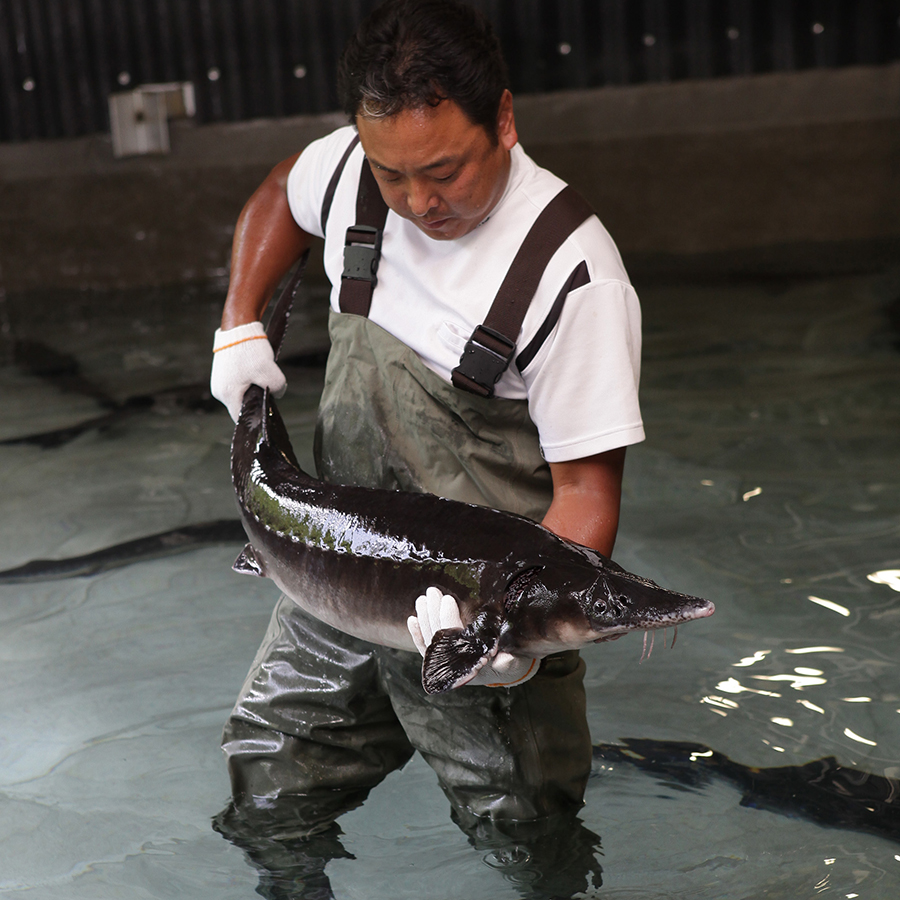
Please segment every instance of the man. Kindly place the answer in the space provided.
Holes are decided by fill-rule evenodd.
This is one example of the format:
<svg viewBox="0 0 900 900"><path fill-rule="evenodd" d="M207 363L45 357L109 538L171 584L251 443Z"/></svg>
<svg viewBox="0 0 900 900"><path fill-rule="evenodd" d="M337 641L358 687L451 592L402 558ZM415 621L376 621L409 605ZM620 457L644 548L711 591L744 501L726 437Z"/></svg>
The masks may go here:
<svg viewBox="0 0 900 900"><path fill-rule="evenodd" d="M316 456L320 476L336 482L429 492L526 514L561 535L611 555L617 528L625 446L644 439L637 400L640 341L639 306L612 240L593 215L575 227L543 268L506 367L494 385L470 384L452 375L467 352L485 353L470 337L482 323L527 234L565 184L533 163L518 146L511 94L500 49L487 21L469 7L449 0L387 0L363 23L346 48L338 73L342 103L355 126L340 129L277 166L247 203L236 226L228 294L215 346L212 390L235 418L250 382L281 391L285 383L258 321L277 283L316 237L325 237L325 269L332 283L331 348L317 427ZM311 619L282 597L224 734L235 800L226 818L285 839L323 831L417 749L434 768L461 824L472 834L571 817L581 805L592 751L584 710L583 663L574 651L546 658L534 678L513 687L466 686L447 695L425 696L417 655L368 645ZM371 261L376 232L382 232L376 282L344 269L344 248L364 245L361 259ZM387 209L382 228L351 232L372 182ZM492 678L516 685L521 672Z"/></svg>

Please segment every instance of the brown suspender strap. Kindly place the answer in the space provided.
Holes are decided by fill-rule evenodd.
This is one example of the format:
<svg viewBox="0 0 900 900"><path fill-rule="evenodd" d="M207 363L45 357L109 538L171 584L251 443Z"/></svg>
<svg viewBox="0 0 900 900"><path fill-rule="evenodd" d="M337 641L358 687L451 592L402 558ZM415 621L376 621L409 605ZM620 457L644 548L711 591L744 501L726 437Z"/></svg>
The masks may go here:
<svg viewBox="0 0 900 900"><path fill-rule="evenodd" d="M513 356L523 320L549 261L563 243L594 211L573 188L567 186L546 206L534 223L518 251L496 296L483 324L476 327L465 348L459 364L451 373L452 383L457 387L485 397L493 396L494 386L508 367Z"/></svg>
<svg viewBox="0 0 900 900"><path fill-rule="evenodd" d="M373 292L377 281L376 274L381 252L382 236L388 209L382 197L368 161L364 159L362 163L356 210L356 224L347 229L344 250L344 261L339 298L340 311L368 317Z"/></svg>
<svg viewBox="0 0 900 900"><path fill-rule="evenodd" d="M350 155L360 140L357 134L346 149L327 186L320 215L320 222L322 233L324 235L334 196L338 184L348 159Z"/></svg>

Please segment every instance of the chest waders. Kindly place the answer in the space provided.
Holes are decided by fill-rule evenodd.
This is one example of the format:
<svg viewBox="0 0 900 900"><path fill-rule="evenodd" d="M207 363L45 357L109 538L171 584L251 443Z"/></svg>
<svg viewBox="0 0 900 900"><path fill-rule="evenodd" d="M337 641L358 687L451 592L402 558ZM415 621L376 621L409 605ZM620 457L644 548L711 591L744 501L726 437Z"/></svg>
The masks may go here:
<svg viewBox="0 0 900 900"><path fill-rule="evenodd" d="M579 809L592 760L583 686L584 665L575 650L546 658L534 679L512 689L469 687L430 697L422 688L420 655L377 646L343 634L306 615L287 598L281 597L222 739L232 780L234 806L270 815L282 833L308 833L327 828L337 815L360 804L371 788L419 751L435 771L458 820L472 834L485 822L536 822ZM320 477L336 482L435 493L449 498L507 509L540 521L552 499L552 484L525 401L493 398L493 385L511 360L515 346L502 331L512 327L516 336L525 312L520 279L511 267L513 316L476 329L453 379L471 390L450 385L424 365L413 351L367 318L386 207L374 226L363 220L348 230L344 285L351 312L331 313L329 326L332 343L318 417L315 452ZM580 200L561 230L567 234L590 213ZM546 260L531 275L535 289Z"/></svg>

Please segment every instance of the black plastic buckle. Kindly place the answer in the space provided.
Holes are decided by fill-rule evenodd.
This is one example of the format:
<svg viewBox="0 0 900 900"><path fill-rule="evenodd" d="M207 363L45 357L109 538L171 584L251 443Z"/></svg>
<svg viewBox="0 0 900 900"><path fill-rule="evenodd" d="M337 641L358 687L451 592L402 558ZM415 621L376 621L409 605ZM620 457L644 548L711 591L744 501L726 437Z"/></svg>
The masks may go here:
<svg viewBox="0 0 900 900"><path fill-rule="evenodd" d="M355 225L347 229L343 259L344 263L342 278L348 278L368 281L374 285L376 281L376 274L381 254L382 236L382 231L371 226Z"/></svg>
<svg viewBox="0 0 900 900"><path fill-rule="evenodd" d="M508 367L515 350L515 345L504 336L492 329L478 325L466 345L458 366L453 370L452 379L456 386L487 397L493 397L494 387Z"/></svg>

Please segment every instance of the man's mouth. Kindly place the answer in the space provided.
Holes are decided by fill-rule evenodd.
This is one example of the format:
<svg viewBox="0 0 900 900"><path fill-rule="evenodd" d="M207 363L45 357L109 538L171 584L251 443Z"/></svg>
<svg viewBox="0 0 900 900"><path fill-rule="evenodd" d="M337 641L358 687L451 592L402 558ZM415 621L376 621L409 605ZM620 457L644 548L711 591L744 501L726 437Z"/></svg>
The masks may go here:
<svg viewBox="0 0 900 900"><path fill-rule="evenodd" d="M443 218L428 220L422 219L416 220L420 227L429 230L437 230L446 225L450 220L448 216Z"/></svg>

